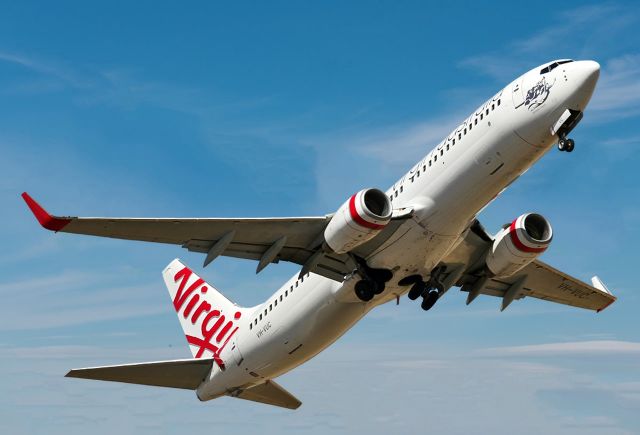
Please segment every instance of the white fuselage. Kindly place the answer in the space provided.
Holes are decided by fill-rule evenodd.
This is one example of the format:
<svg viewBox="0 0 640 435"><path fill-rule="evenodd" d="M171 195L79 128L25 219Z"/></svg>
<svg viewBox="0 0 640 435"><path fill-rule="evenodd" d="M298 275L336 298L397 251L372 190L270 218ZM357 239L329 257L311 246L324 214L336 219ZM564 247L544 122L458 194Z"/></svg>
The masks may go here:
<svg viewBox="0 0 640 435"><path fill-rule="evenodd" d="M342 283L311 273L299 279L297 273L241 324L233 344L226 347L221 357L227 366L224 371L215 365L209 377L196 391L200 400L207 400L275 378L308 360L334 342L374 307L401 296L409 289L397 285L398 280L413 273L427 277L444 256L454 248L474 217L510 184L536 162L558 139L550 130L566 109L583 111L593 92L599 69L598 64L589 60L561 64L545 74L540 74L544 65L530 71L514 81L476 110L445 139L386 192L395 208L411 207L415 213L389 239L366 259L371 267L391 269L395 275L382 294L367 303L344 296L352 294L355 278L349 277Z"/></svg>

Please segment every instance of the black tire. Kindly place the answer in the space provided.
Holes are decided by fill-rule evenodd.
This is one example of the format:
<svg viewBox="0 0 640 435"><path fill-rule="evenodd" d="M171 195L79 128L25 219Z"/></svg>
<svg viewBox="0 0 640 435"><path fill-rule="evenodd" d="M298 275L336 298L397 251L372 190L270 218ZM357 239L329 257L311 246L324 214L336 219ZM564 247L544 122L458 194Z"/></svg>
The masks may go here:
<svg viewBox="0 0 640 435"><path fill-rule="evenodd" d="M357 297L362 301L367 302L374 298L374 292L371 286L371 282L364 280L359 280L355 285L354 291Z"/></svg>
<svg viewBox="0 0 640 435"><path fill-rule="evenodd" d="M423 280L421 275L410 275L401 279L398 283L399 286L405 286L412 285Z"/></svg>
<svg viewBox="0 0 640 435"><path fill-rule="evenodd" d="M573 151L575 147L575 143L573 139L567 139L566 144L565 150L568 152L572 152Z"/></svg>
<svg viewBox="0 0 640 435"><path fill-rule="evenodd" d="M433 307L433 306L437 301L439 297L439 295L437 291L430 291L423 299L423 300L421 304L421 308L426 311L427 311Z"/></svg>
<svg viewBox="0 0 640 435"><path fill-rule="evenodd" d="M425 288L425 286L424 282L420 281L420 282L415 283L411 288L408 293L408 298L411 300L415 300L422 295L423 292Z"/></svg>
<svg viewBox="0 0 640 435"><path fill-rule="evenodd" d="M392 279L393 275L393 273L388 269L371 269L367 272L369 276L376 281L382 282L385 283Z"/></svg>
<svg viewBox="0 0 640 435"><path fill-rule="evenodd" d="M558 147L559 151L565 151L566 149L566 141L564 139L560 139L558 142Z"/></svg>
<svg viewBox="0 0 640 435"><path fill-rule="evenodd" d="M372 282L371 283L371 288L374 294L376 295L380 294L385 290L385 286L384 282L374 281Z"/></svg>

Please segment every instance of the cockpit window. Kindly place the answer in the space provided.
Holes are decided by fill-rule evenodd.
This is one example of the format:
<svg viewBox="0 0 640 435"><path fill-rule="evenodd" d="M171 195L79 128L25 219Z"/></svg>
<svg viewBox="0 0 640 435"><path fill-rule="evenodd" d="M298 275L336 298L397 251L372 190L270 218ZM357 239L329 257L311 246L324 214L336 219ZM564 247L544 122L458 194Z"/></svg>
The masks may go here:
<svg viewBox="0 0 640 435"><path fill-rule="evenodd" d="M568 63L573 62L573 60L568 59L566 60L562 60L554 62L544 68L541 69L540 74L544 74L549 72L556 68L557 66Z"/></svg>

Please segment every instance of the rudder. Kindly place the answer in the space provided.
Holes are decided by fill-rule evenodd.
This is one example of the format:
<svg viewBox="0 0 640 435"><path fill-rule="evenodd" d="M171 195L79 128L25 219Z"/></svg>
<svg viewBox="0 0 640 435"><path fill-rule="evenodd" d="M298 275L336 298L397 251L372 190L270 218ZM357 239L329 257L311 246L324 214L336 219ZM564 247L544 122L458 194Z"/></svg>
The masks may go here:
<svg viewBox="0 0 640 435"><path fill-rule="evenodd" d="M220 354L228 342L236 333L239 327L239 321L246 313L247 309L238 306L229 300L212 286L207 283L179 260L175 259L163 270L163 277L191 351L194 358L213 357L220 366L221 362Z"/></svg>

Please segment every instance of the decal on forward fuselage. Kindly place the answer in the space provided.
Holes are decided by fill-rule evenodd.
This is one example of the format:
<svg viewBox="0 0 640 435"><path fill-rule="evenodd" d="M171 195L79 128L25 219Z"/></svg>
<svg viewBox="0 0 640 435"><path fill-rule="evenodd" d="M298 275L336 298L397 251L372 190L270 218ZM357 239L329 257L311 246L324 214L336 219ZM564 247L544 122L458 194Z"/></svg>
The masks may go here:
<svg viewBox="0 0 640 435"><path fill-rule="evenodd" d="M525 101L525 106L531 111L535 111L539 107L546 101L550 94L550 90L555 82L555 78L553 83L548 83L543 76L535 85L526 92Z"/></svg>

